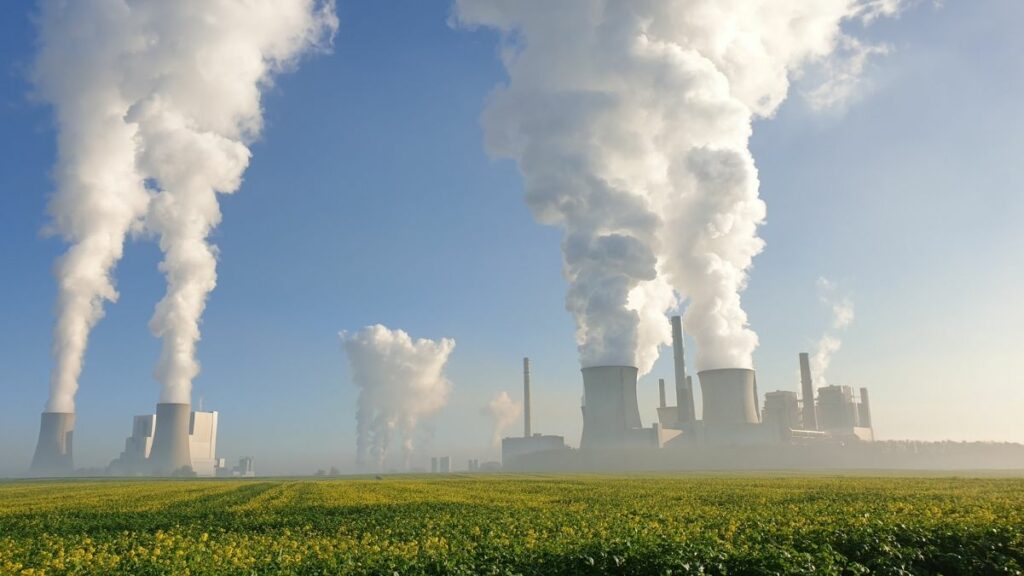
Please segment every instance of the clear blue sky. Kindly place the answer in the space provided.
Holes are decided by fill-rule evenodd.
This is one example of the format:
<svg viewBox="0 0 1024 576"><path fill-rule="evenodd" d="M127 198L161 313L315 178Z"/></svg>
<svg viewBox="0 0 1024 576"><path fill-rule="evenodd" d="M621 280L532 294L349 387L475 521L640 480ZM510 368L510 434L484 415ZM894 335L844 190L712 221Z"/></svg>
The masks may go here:
<svg viewBox="0 0 1024 576"><path fill-rule="evenodd" d="M455 387L449 405L429 425L421 444L425 452L486 459L495 457L482 407L499 389L520 395L520 358L534 359L534 429L578 440L580 383L571 318L565 310L558 231L535 224L521 199L521 182L514 165L485 156L478 119L488 92L504 78L493 33L451 29L448 0L342 0L334 54L308 59L265 95L266 127L240 193L221 199L225 219L213 238L220 249L219 280L205 315L194 401L221 412L220 452L229 458L252 454L261 473L301 473L352 462L355 398L336 333L377 322L424 337L453 337L459 342L448 370ZM878 435L884 438L1024 440L1024 316L1018 295L1024 285L1024 194L1021 188L1024 112L1024 38L1017 32L1024 5L1014 0L926 5L870 29L871 38L889 43L894 51L870 64L862 94L845 112L814 113L795 92L775 118L756 123L753 146L770 215L762 233L768 249L756 260L744 301L762 344L756 354L760 390L796 389L796 353L811 348L830 320L817 298L815 280L822 275L837 281L856 303L857 317L831 367L831 382L870 387ZM0 32L0 476L27 468L47 390L54 285L50 266L64 248L60 240L41 236L55 153L50 110L32 101L27 76L34 48L31 1L8 2ZM160 254L150 238L131 242L116 274L121 297L93 333L79 392L75 450L79 466L104 466L119 453L134 414L152 411L159 392L151 374L160 348L146 324L165 287L156 267ZM641 385L642 416L651 422L658 377L670 378L670 357L664 357Z"/></svg>

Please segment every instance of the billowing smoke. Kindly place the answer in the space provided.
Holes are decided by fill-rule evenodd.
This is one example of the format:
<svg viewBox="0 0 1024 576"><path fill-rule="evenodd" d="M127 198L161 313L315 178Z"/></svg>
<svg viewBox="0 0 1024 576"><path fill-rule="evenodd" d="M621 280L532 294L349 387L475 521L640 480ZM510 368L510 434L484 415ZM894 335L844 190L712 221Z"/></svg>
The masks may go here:
<svg viewBox="0 0 1024 576"><path fill-rule="evenodd" d="M403 330L392 330L381 325L373 325L352 334L342 332L340 336L348 359L353 383L359 388L357 411L357 465L364 466L369 462L378 469L382 469L387 458L392 438L396 436L400 439L404 466L408 466L413 449L417 425L421 419L436 412L446 404L452 386L444 374L445 366L456 343L451 339L432 340L426 339L413 340Z"/></svg>
<svg viewBox="0 0 1024 576"><path fill-rule="evenodd" d="M836 284L822 276L818 281L819 299L830 311L832 318L829 328L822 336L818 342L814 355L810 358L810 364L813 380L819 387L828 385L826 374L834 354L840 350L842 344L841 335L854 320L854 308L852 300L847 296L838 296Z"/></svg>
<svg viewBox="0 0 1024 576"><path fill-rule="evenodd" d="M71 246L57 262L54 271L59 285L52 350L54 358L47 411L72 412L90 329L104 316L103 301L115 301L118 296L111 272L122 255L126 234L138 225L148 206L148 196L135 166L137 127L126 122L124 116L131 103L120 87L123 80L118 65L134 36L128 32L126 11L115 3L79 2L44 2L39 20L40 50L35 65L34 78L39 96L53 105L58 132L58 162L55 172L57 189L48 206L53 219L51 230L61 235Z"/></svg>
<svg viewBox="0 0 1024 576"><path fill-rule="evenodd" d="M55 227L72 246L56 266L59 288L50 410L71 409L89 332L103 314L103 301L117 299L111 272L122 253L125 235L146 215L146 227L159 237L168 289L151 322L151 330L164 341L156 376L163 386L162 402L189 402L192 378L199 372L194 353L206 297L216 284L216 250L206 239L221 218L216 194L237 191L250 156L246 143L259 136L262 122L260 95L274 74L290 67L302 53L329 46L337 24L332 0L133 0L84 0L73 2L44 0L40 17L41 50L35 71L40 94L55 106L59 131L58 189L50 205Z"/></svg>
<svg viewBox="0 0 1024 576"><path fill-rule="evenodd" d="M500 446L502 434L513 424L517 421L522 414L523 410L522 403L514 401L506 391L502 391L496 395L483 409L484 413L491 417L493 422L492 437L492 446Z"/></svg>
<svg viewBox="0 0 1024 576"><path fill-rule="evenodd" d="M767 212L758 194L758 176L748 145L754 118L771 116L787 96L790 78L806 65L826 62L846 37L840 24L853 18L865 23L899 8L895 0L563 0L455 0L455 16L462 25L495 27L505 35L502 56L510 80L491 96L482 120L490 153L516 160L523 175L528 205L539 222L563 227L564 271L569 284L567 306L575 318L582 366L632 364L646 371L670 336L666 313L678 299L688 301L683 322L698 344L697 368L750 367L758 339L749 326L740 299L752 261L765 245L756 233Z"/></svg>

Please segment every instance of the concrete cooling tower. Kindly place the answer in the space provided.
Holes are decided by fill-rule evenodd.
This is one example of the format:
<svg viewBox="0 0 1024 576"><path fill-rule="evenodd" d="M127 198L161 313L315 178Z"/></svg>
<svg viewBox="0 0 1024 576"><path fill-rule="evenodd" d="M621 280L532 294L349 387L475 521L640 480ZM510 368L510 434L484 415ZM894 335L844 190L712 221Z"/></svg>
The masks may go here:
<svg viewBox="0 0 1024 576"><path fill-rule="evenodd" d="M36 449L31 466L32 475L49 476L63 476L70 475L74 470L73 460L72 445L75 417L75 413L44 412L41 416L41 422L39 436Z"/></svg>
<svg viewBox="0 0 1024 576"><path fill-rule="evenodd" d="M176 403L158 403L156 414L156 427L149 459L152 471L158 474L170 474L187 467L191 467L191 460L189 446L190 404Z"/></svg>
<svg viewBox="0 0 1024 576"><path fill-rule="evenodd" d="M730 369L701 370L698 375L700 382L703 399L703 419L706 425L756 424L760 422L758 411L755 384L755 371L748 369Z"/></svg>
<svg viewBox="0 0 1024 576"><path fill-rule="evenodd" d="M583 429L581 449L619 447L629 443L630 430L642 428L637 401L637 388L638 368L629 366L599 366L582 369L584 385Z"/></svg>

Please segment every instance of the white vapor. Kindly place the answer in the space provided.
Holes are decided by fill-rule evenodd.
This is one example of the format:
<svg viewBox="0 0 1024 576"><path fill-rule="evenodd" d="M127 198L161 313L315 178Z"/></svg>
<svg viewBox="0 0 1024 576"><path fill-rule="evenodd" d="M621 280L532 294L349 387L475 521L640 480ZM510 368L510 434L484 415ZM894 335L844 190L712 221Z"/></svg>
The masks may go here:
<svg viewBox="0 0 1024 576"><path fill-rule="evenodd" d="M493 421L492 440L492 446L496 447L500 445L502 435L507 428L515 423L518 418L522 415L523 409L522 403L514 401L506 391L501 391L483 408L483 412L491 417Z"/></svg>
<svg viewBox="0 0 1024 576"><path fill-rule="evenodd" d="M81 0L73 2L44 0L40 17L40 53L35 70L40 94L53 104L58 116L59 140L58 189L50 205L55 227L72 245L56 268L60 292L54 341L55 364L48 409L71 409L89 331L103 314L102 301L117 299L110 272L122 253L125 234L145 216L147 229L158 235L164 259L160 266L169 286L151 322L151 330L164 341L156 376L162 385L161 402L188 402L198 367L194 354L206 297L216 284L216 250L206 239L221 219L216 194L236 192L251 155L246 144L259 136L262 123L260 91L270 84L273 74L287 69L305 52L328 47L338 25L332 0Z"/></svg>
<svg viewBox="0 0 1024 576"><path fill-rule="evenodd" d="M683 322L698 344L697 370L750 366L759 339L749 327L740 299L752 261L765 245L756 232L767 216L748 143L754 118L771 116L787 96L791 79L807 65L827 62L847 37L841 26L844 21L868 22L898 12L900 2L886 0L455 0L454 17L463 27L486 26L503 32L502 58L509 80L491 95L483 119L488 149L493 155L515 159L523 176L527 203L538 221L563 228L564 271L569 284L566 306L575 318L582 366L632 364L646 372L670 336L666 313L680 301L688 301Z"/></svg>
<svg viewBox="0 0 1024 576"><path fill-rule="evenodd" d="M830 309L832 320L829 328L819 340L814 354L809 361L813 380L819 387L828 385L826 374L834 354L839 351L842 345L840 334L847 329L854 319L854 308L852 300L847 296L836 296L837 288L835 283L821 276L817 282L821 302Z"/></svg>
<svg viewBox="0 0 1024 576"><path fill-rule="evenodd" d="M408 467L417 425L421 419L434 413L445 405L452 386L444 374L445 366L456 343L451 339L432 340L426 339L413 340L403 330L392 330L381 325L373 325L352 334L342 332L340 336L347 356L353 382L359 389L357 409L357 465L364 467L369 459L378 470L383 468L393 435L397 434L402 441L403 465Z"/></svg>

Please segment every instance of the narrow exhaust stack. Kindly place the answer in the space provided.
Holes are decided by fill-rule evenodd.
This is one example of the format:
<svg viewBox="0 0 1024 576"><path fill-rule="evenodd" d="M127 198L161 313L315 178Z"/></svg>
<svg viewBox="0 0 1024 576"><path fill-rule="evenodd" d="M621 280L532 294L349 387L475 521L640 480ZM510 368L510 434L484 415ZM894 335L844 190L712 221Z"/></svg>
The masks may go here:
<svg viewBox="0 0 1024 576"><path fill-rule="evenodd" d="M678 420L680 424L688 424L696 421L695 413L694 398L691 381L686 376L683 334L681 316L671 316L674 359L676 396L679 415Z"/></svg>
<svg viewBox="0 0 1024 576"><path fill-rule="evenodd" d="M868 389L865 387L861 387L860 392L859 419L861 427L872 428L871 414Z"/></svg>
<svg viewBox="0 0 1024 576"><path fill-rule="evenodd" d="M665 379L659 379L659 407L664 408L667 406L666 399L666 394Z"/></svg>
<svg viewBox="0 0 1024 576"><path fill-rule="evenodd" d="M38 476L70 476L74 470L72 445L75 420L75 414L62 412L43 412L41 416L40 430L36 448L30 469L32 474Z"/></svg>
<svg viewBox="0 0 1024 576"><path fill-rule="evenodd" d="M803 406L802 414L803 422L803 428L807 430L818 430L814 391L809 362L809 353L800 353L799 358L802 390Z"/></svg>
<svg viewBox="0 0 1024 576"><path fill-rule="evenodd" d="M176 403L158 403L156 414L156 425L150 457L150 468L156 475L169 475L186 468L191 468L191 462L189 446L189 432L191 412L190 404Z"/></svg>
<svg viewBox="0 0 1024 576"><path fill-rule="evenodd" d="M524 399L524 437L528 438L532 436L531 423L531 407L530 384L530 362L528 357L523 357L523 364Z"/></svg>

